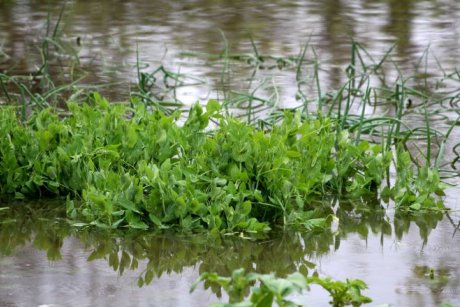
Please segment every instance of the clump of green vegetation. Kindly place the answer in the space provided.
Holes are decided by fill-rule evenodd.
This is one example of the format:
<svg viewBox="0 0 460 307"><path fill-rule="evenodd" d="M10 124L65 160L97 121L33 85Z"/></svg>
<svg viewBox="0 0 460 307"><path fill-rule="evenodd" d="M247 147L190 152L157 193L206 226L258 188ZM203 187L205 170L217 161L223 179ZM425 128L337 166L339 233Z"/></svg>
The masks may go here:
<svg viewBox="0 0 460 307"><path fill-rule="evenodd" d="M216 273L203 273L191 288L192 292L200 282L204 281L206 285L217 285L223 288L229 296L229 304L215 304L212 306L241 307L245 306L262 307L269 307L276 303L276 305L281 307L294 306L302 306L289 299L289 296L296 293L301 293L305 290L309 290L309 285L315 284L320 286L329 293L332 298L331 305L335 307L348 306L348 305L357 306L372 302L370 298L361 294L361 291L368 287L363 281L359 280L334 281L329 278L321 278L317 276L307 277L298 272L293 273L284 278L277 277L273 274L264 274L250 273L246 274L243 269L238 269L233 271L231 277L225 277L221 276ZM249 295L249 300L244 299Z"/></svg>
<svg viewBox="0 0 460 307"><path fill-rule="evenodd" d="M398 149L396 168L397 170L396 182L392 192L393 198L394 198L398 208L407 211L419 211L425 209L435 208L444 209L443 201L430 197L434 194L441 196L445 195L443 191L445 185L442 184L437 169L432 169L426 165L418 169L417 177L415 175L410 158L409 153Z"/></svg>
<svg viewBox="0 0 460 307"><path fill-rule="evenodd" d="M326 118L302 119L300 113L286 112L282 121L267 131L221 114L218 101L209 100L205 112L199 104L192 107L185 122L180 124L180 114L165 115L162 111L149 111L146 106L133 100L131 107L111 104L98 94L92 94L86 104L68 103L69 114L63 117L50 107L34 113L24 123L19 120L13 107L1 107L0 112L0 129L4 136L0 141L0 196L13 195L17 198L34 198L46 195L68 196L67 206L69 217L84 223L112 228L123 227L146 229L150 227L179 229L186 231L204 229L214 232L263 232L277 226L300 226L308 229L327 228L331 221L333 212L329 206L312 201L332 195L358 197L370 194L377 195L383 188L386 173L392 162L392 153L383 146L364 141L354 142L345 130L338 129L336 121ZM396 187L390 190L390 194L401 207L408 207L413 210L440 208L432 193L443 189L438 176L421 173L414 182L410 165L403 165L404 180L396 181ZM416 199L401 196L401 187L409 186ZM211 119L219 122L218 128L211 129L209 124ZM398 161L407 162L403 152Z"/></svg>

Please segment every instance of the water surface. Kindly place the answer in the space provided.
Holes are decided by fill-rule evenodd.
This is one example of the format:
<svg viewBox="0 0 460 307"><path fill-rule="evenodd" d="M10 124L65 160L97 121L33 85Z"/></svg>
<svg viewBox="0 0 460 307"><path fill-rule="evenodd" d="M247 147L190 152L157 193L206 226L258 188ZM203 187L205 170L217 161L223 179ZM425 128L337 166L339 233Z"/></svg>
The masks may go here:
<svg viewBox="0 0 460 307"><path fill-rule="evenodd" d="M400 0L358 1L331 0L323 1L226 1L192 0L178 3L169 1L67 1L61 23L63 48L68 51L67 56L52 62L57 66L64 63L71 66L75 64L71 59L77 54L82 69L86 72L85 82L89 84L101 84L118 83L105 92L110 96L125 99L130 88L129 81L136 81L135 69L138 50L142 68L152 71L161 64L169 70L198 78L204 84L181 89L176 96L186 103L219 95L222 66L199 58L180 56L185 51L219 55L225 48L224 35L231 53L254 53L251 37L259 54L283 57L297 55L305 44L311 47L306 54L306 60L319 59L321 84L324 90L338 89L345 80L344 70L350 62L352 40L361 43L374 58L379 59L394 45L390 60L411 74L416 70L425 51L430 47L428 74L438 74L440 70L437 60L448 71L459 66L458 51L460 47L460 5L458 1ZM63 6L63 1L42 1L17 0L0 2L0 51L0 71L29 74L37 70L42 62L39 50L42 38L52 34ZM256 77L267 82L267 86L275 82L282 98L278 103L295 105L295 74L291 70L257 71ZM243 80L253 73L246 68L232 67L233 81L226 85L233 90L241 90L247 86ZM384 72L394 78L398 71L390 64ZM313 73L306 70L305 79L311 78ZM308 87L308 93L316 90ZM50 23L46 21L50 12Z"/></svg>
<svg viewBox="0 0 460 307"><path fill-rule="evenodd" d="M460 305L460 273L458 255L460 251L458 189L449 189L446 205L454 209L450 216L401 217L392 212L337 212L340 222L338 232L317 234L299 233L275 233L258 240L246 240L235 237L211 238L207 236L195 236L149 233L124 234L69 227L60 206L47 203L12 204L8 209L0 211L0 306L37 306L43 304L70 306L201 306L226 299L220 289L199 287L192 295L188 293L191 284L203 271L215 271L224 275L241 267L261 273L276 272L280 277L304 268L332 278L361 278L369 284L369 290L364 293L374 299L373 305L388 304L395 306L440 306L442 302ZM308 44L302 76L305 95L315 98L318 93L314 81L314 63L319 65L319 77L323 93L339 89L346 80L346 68L350 64L352 40L359 41L374 59L379 59L395 46L381 72L388 81L398 78L398 68L409 75L436 76L459 68L460 32L460 1L373 0L281 1L226 1L194 0L177 2L165 1L67 1L59 29L61 46L51 49L49 68L57 84L81 78L84 86L96 88L114 100L125 100L137 81L137 66L149 73L162 65L168 71L186 75L185 85L164 99L174 98L187 104L212 97L223 98L230 92L250 92L262 97L270 97L281 106L293 106L298 104L296 67L262 69L244 61L232 62L229 69L224 61L210 59L202 54L220 55L227 45L229 52L251 54L269 55L283 58L296 55ZM0 71L13 75L33 75L43 63L41 55L43 39L52 34L62 8L63 1L0 1ZM311 292L296 298L300 303L312 306L327 306L328 297L314 286ZM412 124L417 125L420 117L414 117ZM435 124L446 126L444 119Z"/></svg>
<svg viewBox="0 0 460 307"><path fill-rule="evenodd" d="M1 212L0 239L0 306L37 306L43 304L56 304L64 306L201 306L227 299L218 286L204 289L202 285L190 295L188 290L201 273L208 271L228 276L234 270L240 268L261 273L275 272L280 277L299 270L339 279L356 278L365 280L370 288L364 292L375 300L372 306L386 303L395 306L440 306L442 302L460 303L460 273L457 256L460 251L460 238L458 231L460 216L452 214L447 218L435 215L420 217L391 216L383 211L341 210L337 212L340 222L337 232L312 233L280 232L256 240L242 239L238 237L212 237L205 235L186 235L141 232L117 233L92 229L81 229L69 226L62 205L55 202L16 204ZM312 306L328 306L328 296L322 291L312 286L312 291L295 298L299 303ZM431 269L435 277L430 278Z"/></svg>

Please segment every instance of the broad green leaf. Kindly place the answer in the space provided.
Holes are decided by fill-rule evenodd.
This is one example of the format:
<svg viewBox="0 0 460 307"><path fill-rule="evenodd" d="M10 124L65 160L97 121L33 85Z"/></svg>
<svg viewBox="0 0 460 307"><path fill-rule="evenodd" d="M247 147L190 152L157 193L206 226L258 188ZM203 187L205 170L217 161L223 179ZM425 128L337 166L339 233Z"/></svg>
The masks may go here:
<svg viewBox="0 0 460 307"><path fill-rule="evenodd" d="M218 101L214 99L210 99L207 104L206 107L206 111L210 114L216 113L220 111L221 108L219 103Z"/></svg>

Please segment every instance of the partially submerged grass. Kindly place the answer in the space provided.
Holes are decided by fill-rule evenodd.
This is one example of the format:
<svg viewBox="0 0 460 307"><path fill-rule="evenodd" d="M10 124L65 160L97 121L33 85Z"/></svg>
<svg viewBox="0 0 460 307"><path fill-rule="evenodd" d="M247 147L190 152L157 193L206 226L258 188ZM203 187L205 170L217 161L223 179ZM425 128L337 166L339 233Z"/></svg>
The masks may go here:
<svg viewBox="0 0 460 307"><path fill-rule="evenodd" d="M199 104L192 107L184 125L178 125L179 113L168 116L160 111L151 112L138 100L131 100L132 107L111 104L97 94L93 94L87 104L79 105L70 102L68 116L61 118L51 107L32 115L24 124L16 118L14 109L10 107L0 109L0 130L6 135L0 142L0 195L13 195L17 198L56 195L68 196L68 217L103 227L160 228L174 228L186 231L204 229L213 232L262 232L278 226L304 227L308 229L326 228L334 216L331 206L318 206L311 200L333 196L363 197L370 194L392 198L400 210L442 210L444 205L433 196L442 193L443 188L436 171L427 166L419 171L417 176L407 153L400 148L395 152L397 177L394 187L385 185L386 174L392 162L393 154L386 146L371 144L367 141L355 142L341 126L341 121L326 118L302 119L300 113L285 112L283 121L266 131L221 114L219 102L209 100L205 113ZM216 129L209 130L210 118L220 123Z"/></svg>
<svg viewBox="0 0 460 307"><path fill-rule="evenodd" d="M0 74L0 91L3 95L5 102L9 104L19 104L21 107L21 117L24 121L31 109L36 108L43 109L51 106L57 108L63 106L68 99L73 100L83 92L77 86L85 77L86 73L80 69L80 62L78 51L70 44L62 39L62 20L65 8L64 4L54 25L51 20L51 14L48 14L44 29L43 36L36 47L40 56L40 61L33 71L22 71L18 74L12 74L16 67L14 63L5 69Z"/></svg>

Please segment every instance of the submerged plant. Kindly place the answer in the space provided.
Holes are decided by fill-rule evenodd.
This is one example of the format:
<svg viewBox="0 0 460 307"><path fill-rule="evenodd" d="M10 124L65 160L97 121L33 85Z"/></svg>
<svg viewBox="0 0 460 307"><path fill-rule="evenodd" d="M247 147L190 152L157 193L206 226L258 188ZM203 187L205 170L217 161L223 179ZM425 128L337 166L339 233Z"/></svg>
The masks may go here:
<svg viewBox="0 0 460 307"><path fill-rule="evenodd" d="M225 292L229 295L229 303L213 304L213 306L240 307L244 306L253 307L269 307L275 304L280 307L301 306L289 298L293 294L299 294L306 290L310 290L309 285L314 284L321 286L323 289L330 293L332 300L330 304L335 307L348 306L348 305L357 306L372 302L370 298L361 294L361 291L367 288L366 284L360 280L335 281L328 278L321 278L317 276L307 277L298 272L293 273L284 278L277 277L273 274L245 273L243 269L239 269L232 272L231 277L224 277L214 273L203 273L199 278L192 286L190 291L193 292L199 283L205 281L205 285L217 285L223 288ZM249 295L249 300L244 299Z"/></svg>

